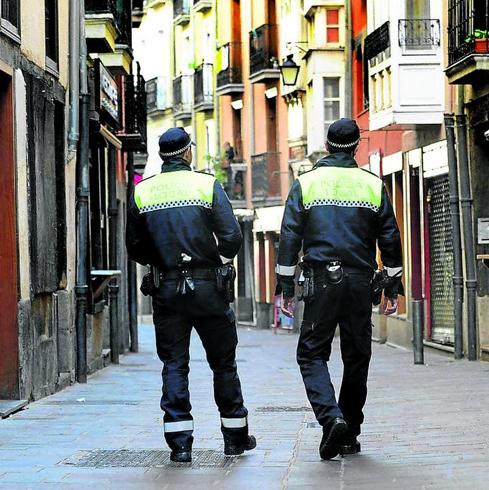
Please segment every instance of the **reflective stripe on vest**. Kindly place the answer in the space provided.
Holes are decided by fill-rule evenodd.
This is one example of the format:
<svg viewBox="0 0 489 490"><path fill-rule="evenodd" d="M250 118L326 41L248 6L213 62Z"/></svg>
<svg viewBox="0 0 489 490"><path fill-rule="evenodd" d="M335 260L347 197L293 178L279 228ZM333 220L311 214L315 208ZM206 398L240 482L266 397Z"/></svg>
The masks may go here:
<svg viewBox="0 0 489 490"><path fill-rule="evenodd" d="M164 425L164 432L166 433L170 433L186 431L191 431L194 429L194 425L193 420L185 420L187 421L171 422L165 422Z"/></svg>
<svg viewBox="0 0 489 490"><path fill-rule="evenodd" d="M302 192L303 204L306 210L316 206L323 206L327 205L343 207L357 207L368 208L375 212L380 209L382 194L382 181L376 176L358 168L324 167L320 167L314 170L299 176Z"/></svg>
<svg viewBox="0 0 489 490"><path fill-rule="evenodd" d="M214 184L215 180L214 176L188 171L174 171L160 174L147 180L140 182L135 189L135 202L140 212L143 213L171 208L189 206L200 206L208 209L212 208Z"/></svg>

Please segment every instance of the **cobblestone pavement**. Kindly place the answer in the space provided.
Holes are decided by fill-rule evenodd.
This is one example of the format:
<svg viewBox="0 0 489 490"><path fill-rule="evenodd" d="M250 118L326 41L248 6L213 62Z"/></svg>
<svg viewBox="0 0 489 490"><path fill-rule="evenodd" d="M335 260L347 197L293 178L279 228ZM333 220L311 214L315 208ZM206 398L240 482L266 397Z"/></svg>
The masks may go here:
<svg viewBox="0 0 489 490"><path fill-rule="evenodd" d="M258 449L243 457L227 459L223 458L218 415L212 399L211 376L197 337L192 342L191 391L195 423L194 464L177 467L169 462L162 436L160 406L160 364L154 352L152 327L140 327L141 353L122 356L120 365L107 368L90 377L88 385L75 385L55 395L29 405L27 409L0 422L0 488L27 488L167 489L271 489L292 488L365 489L487 489L489 485L488 409L489 403L489 364L458 361L434 354L426 355L427 366L413 366L411 352L375 343L361 454L324 462L319 461L317 448L321 433L308 406L295 359L296 336L292 334L274 335L268 331L241 329L238 361L252 432L257 436ZM334 383L337 387L342 369L336 344L331 365Z"/></svg>

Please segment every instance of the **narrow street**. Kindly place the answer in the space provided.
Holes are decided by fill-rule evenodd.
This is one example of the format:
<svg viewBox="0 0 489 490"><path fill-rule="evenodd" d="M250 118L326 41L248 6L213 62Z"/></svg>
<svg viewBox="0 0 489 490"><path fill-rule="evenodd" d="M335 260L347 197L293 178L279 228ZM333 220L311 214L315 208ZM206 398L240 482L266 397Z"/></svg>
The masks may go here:
<svg viewBox="0 0 489 490"><path fill-rule="evenodd" d="M274 335L268 331L241 328L238 361L252 429L258 440L258 449L243 457L227 459L223 458L218 415L212 399L211 375L198 339L193 337L191 371L191 391L195 424L194 463L180 467L170 462L162 436L159 406L160 364L154 352L152 326L141 326L141 353L122 356L120 366L111 366L94 374L86 385L75 385L55 395L29 405L27 409L0 422L0 488L111 488L115 489L170 488L274 489L287 488L378 489L486 489L489 476L489 447L484 428L488 426L484 408L489 405L488 368L479 363L457 362L436 354L427 354L425 366L413 366L411 352L375 343L361 454L327 462L319 461L317 448L321 433L308 406L295 360L296 335L290 334ZM341 370L337 344L331 364L334 382L337 387Z"/></svg>

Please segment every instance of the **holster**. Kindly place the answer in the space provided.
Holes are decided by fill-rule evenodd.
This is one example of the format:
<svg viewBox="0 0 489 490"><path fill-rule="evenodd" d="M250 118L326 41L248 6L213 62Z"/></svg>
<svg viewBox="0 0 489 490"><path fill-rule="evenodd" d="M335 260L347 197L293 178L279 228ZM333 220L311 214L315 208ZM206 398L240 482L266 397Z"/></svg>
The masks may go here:
<svg viewBox="0 0 489 490"><path fill-rule="evenodd" d="M337 261L334 261L327 264L325 268L325 278L327 283L331 285L336 285L342 283L344 273L341 262Z"/></svg>
<svg viewBox="0 0 489 490"><path fill-rule="evenodd" d="M160 285L160 277L158 269L154 266L150 266L148 271L143 277L142 282L140 288L141 293L145 296L153 296L157 291Z"/></svg>
<svg viewBox="0 0 489 490"><path fill-rule="evenodd" d="M177 260L178 278L176 288L176 293L182 295L186 295L188 290L193 291L195 290L195 286L190 265L192 261L192 258L184 253L182 253L178 261Z"/></svg>
<svg viewBox="0 0 489 490"><path fill-rule="evenodd" d="M299 285L302 286L302 291L299 297L299 300L304 300L304 301L312 299L314 297L315 289L314 269L310 265L303 261L299 265L302 271L303 279L299 280Z"/></svg>
<svg viewBox="0 0 489 490"><path fill-rule="evenodd" d="M224 265L216 269L216 275L217 287L218 291L223 293L226 301L230 303L234 302L235 298L235 287L234 287L236 276L236 272L235 267L231 264L224 264Z"/></svg>

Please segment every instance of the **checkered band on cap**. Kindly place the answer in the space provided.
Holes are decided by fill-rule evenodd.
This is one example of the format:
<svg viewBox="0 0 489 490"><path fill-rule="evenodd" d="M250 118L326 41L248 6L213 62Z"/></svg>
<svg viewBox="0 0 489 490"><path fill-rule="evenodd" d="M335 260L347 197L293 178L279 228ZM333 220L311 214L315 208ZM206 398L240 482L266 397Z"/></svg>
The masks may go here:
<svg viewBox="0 0 489 490"><path fill-rule="evenodd" d="M360 140L360 138L359 138L353 142L349 143L339 144L341 143L335 143L328 139L327 138L327 143L331 146L335 147L336 148L349 148L354 146L358 144Z"/></svg>
<svg viewBox="0 0 489 490"><path fill-rule="evenodd" d="M192 141L190 140L183 148L172 152L164 153L160 151L159 153L160 157L169 157L178 155L184 152L192 145Z"/></svg>

